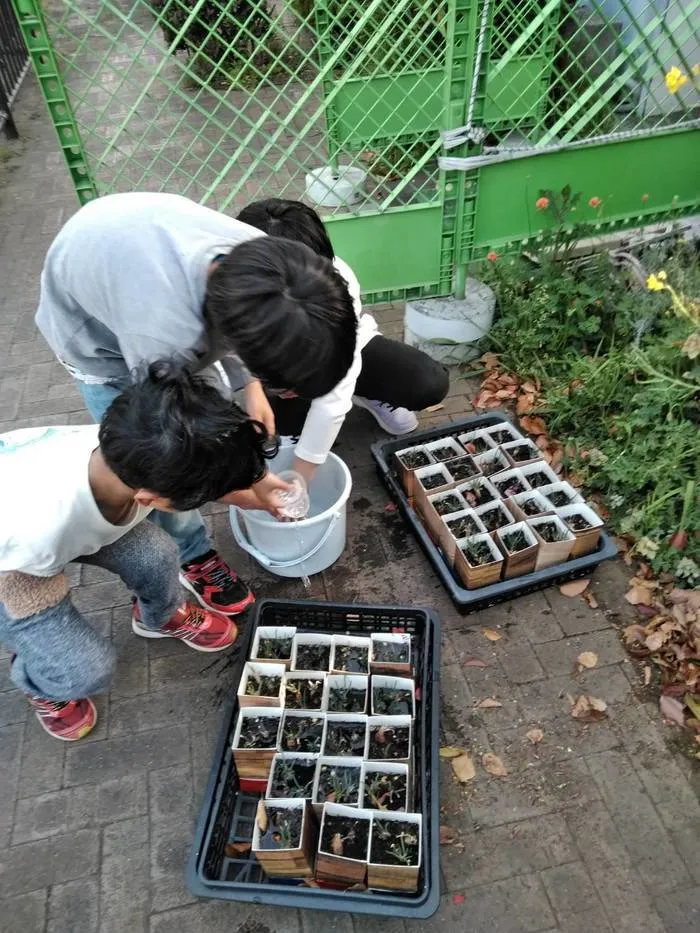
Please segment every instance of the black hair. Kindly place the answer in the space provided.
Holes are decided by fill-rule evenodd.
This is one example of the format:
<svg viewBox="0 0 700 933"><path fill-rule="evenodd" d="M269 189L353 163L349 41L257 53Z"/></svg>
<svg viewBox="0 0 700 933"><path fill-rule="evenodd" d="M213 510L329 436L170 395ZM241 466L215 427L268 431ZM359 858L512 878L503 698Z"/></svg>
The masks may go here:
<svg viewBox="0 0 700 933"><path fill-rule="evenodd" d="M123 390L108 408L99 431L100 448L106 463L122 482L133 489L145 489L169 500L175 510L186 511L218 499L231 492L248 488L261 479L266 470L265 459L276 451L264 452L263 445L268 436L263 425L248 418L238 406L226 399L203 376L194 374L174 363L162 361L150 365L146 374Z"/></svg>
<svg viewBox="0 0 700 933"><path fill-rule="evenodd" d="M349 370L355 353L357 320L347 284L329 260L314 253L305 245L285 239L264 236L238 244L216 265L207 282L204 316L211 348L217 353L235 352L254 376L271 388L289 390L310 399L325 395L341 381Z"/></svg>
<svg viewBox="0 0 700 933"><path fill-rule="evenodd" d="M335 257L334 250L324 224L316 211L300 201L274 198L252 202L238 214L238 220L263 231L270 236L281 237L302 243L318 254L332 261Z"/></svg>

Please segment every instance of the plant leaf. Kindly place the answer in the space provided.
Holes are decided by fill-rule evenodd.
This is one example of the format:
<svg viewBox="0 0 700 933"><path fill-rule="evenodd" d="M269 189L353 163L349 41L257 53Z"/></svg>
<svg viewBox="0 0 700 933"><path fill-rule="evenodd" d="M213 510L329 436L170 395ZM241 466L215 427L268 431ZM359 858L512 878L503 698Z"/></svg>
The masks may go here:
<svg viewBox="0 0 700 933"><path fill-rule="evenodd" d="M680 726L685 726L685 717L683 704L677 699L671 696L662 695L659 699L659 705L662 713L666 719Z"/></svg>
<svg viewBox="0 0 700 933"><path fill-rule="evenodd" d="M490 641L494 642L499 640L503 637L500 633L493 629L489 628L485 628L482 630L485 637Z"/></svg>
<svg viewBox="0 0 700 933"><path fill-rule="evenodd" d="M258 803L256 813L256 821L261 834L265 834L268 827L268 817L264 802L261 798Z"/></svg>
<svg viewBox="0 0 700 933"><path fill-rule="evenodd" d="M475 657L469 657L462 662L463 666L469 667L484 668L488 666L486 662L479 658Z"/></svg>
<svg viewBox="0 0 700 933"><path fill-rule="evenodd" d="M451 845L458 839L458 834L455 829L446 825L440 825L439 838L440 845Z"/></svg>
<svg viewBox="0 0 700 933"><path fill-rule="evenodd" d="M652 672L652 668L648 665L644 665L644 686L648 686L651 680Z"/></svg>
<svg viewBox="0 0 700 933"><path fill-rule="evenodd" d="M473 762L469 755L465 753L451 760L454 774L460 783L466 783L474 779L475 775L475 770Z"/></svg>
<svg viewBox="0 0 700 933"><path fill-rule="evenodd" d="M440 748L439 754L442 759L450 759L457 758L465 754L465 750L456 746L444 746Z"/></svg>
<svg viewBox="0 0 700 933"><path fill-rule="evenodd" d="M694 718L700 720L700 696L696 696L689 693L684 694L684 701L692 713Z"/></svg>
<svg viewBox="0 0 700 933"><path fill-rule="evenodd" d="M560 586L559 589L561 594L571 598L581 595L586 589L590 583L590 579L582 579L571 581Z"/></svg>
<svg viewBox="0 0 700 933"><path fill-rule="evenodd" d="M591 669L597 666L598 660L598 656L595 652L585 651L578 655L577 661L581 668Z"/></svg>
<svg viewBox="0 0 700 933"><path fill-rule="evenodd" d="M502 760L497 756L491 753L485 753L482 757L482 763L486 771L493 776L502 777L507 776L508 772Z"/></svg>
<svg viewBox="0 0 700 933"><path fill-rule="evenodd" d="M576 700L571 710L571 716L582 722L594 722L607 718L607 704L601 700L591 696L581 695Z"/></svg>
<svg viewBox="0 0 700 933"><path fill-rule="evenodd" d="M532 744L538 744L543 740L544 734L542 730L538 728L533 728L526 733L526 736Z"/></svg>
<svg viewBox="0 0 700 933"><path fill-rule="evenodd" d="M477 709L483 709L498 708L502 707L502 703L492 698L486 698L477 705Z"/></svg>

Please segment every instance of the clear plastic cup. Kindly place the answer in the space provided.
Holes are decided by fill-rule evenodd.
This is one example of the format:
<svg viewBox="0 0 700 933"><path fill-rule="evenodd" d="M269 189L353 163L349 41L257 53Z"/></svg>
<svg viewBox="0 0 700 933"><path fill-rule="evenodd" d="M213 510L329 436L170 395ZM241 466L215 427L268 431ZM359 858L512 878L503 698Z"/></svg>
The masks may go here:
<svg viewBox="0 0 700 933"><path fill-rule="evenodd" d="M277 491L277 497L281 514L287 519L298 520L305 518L310 508L310 501L306 482L302 476L293 470L286 470L277 474L280 479L290 485L290 489L286 491Z"/></svg>

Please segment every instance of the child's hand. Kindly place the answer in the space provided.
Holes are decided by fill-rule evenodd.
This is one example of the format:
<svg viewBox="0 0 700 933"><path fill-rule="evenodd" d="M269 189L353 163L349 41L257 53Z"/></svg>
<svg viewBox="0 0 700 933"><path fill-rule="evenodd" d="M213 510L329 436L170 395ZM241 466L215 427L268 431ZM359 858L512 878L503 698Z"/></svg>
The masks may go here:
<svg viewBox="0 0 700 933"><path fill-rule="evenodd" d="M287 491L291 489L290 485L279 479L275 474L267 473L262 480L249 489L232 492L223 497L218 501L230 505L235 505L241 509L266 511L279 520L283 517L280 510L280 504L276 494L281 491Z"/></svg>
<svg viewBox="0 0 700 933"><path fill-rule="evenodd" d="M245 409L250 418L262 422L271 437L275 435L276 430L274 413L266 396L262 385L259 380L255 380L247 384L244 389Z"/></svg>

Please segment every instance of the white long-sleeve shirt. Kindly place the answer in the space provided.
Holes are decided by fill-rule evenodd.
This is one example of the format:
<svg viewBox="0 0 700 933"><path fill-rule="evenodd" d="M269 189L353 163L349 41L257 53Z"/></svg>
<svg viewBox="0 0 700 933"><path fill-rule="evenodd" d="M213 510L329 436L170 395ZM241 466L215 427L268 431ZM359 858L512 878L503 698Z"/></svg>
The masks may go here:
<svg viewBox="0 0 700 933"><path fill-rule="evenodd" d="M313 401L305 421L296 449L296 457L317 465L324 463L338 434L346 416L352 407L356 383L362 367L362 350L378 332L378 325L372 316L363 312L360 294L360 285L352 269L342 259L335 257L334 266L346 282L353 301L355 312L358 320L357 342L352 364L346 375L331 392Z"/></svg>

